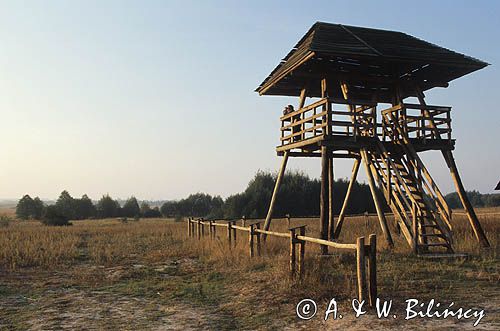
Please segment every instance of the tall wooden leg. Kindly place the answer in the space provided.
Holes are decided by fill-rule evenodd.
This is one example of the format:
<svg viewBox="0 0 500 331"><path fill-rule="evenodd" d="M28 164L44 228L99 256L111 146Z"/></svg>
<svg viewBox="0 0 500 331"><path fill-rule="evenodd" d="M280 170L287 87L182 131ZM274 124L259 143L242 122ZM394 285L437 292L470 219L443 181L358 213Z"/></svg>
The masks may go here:
<svg viewBox="0 0 500 331"><path fill-rule="evenodd" d="M334 207L333 209L334 198L333 193L334 195L333 188L334 179L333 158L329 156L328 161L328 180L329 188L328 186L329 198L329 207L328 222L329 230L328 234L330 235L328 237L331 241L334 237L335 228L334 213Z"/></svg>
<svg viewBox="0 0 500 331"><path fill-rule="evenodd" d="M347 189L346 194L341 211L338 218L333 237L332 239L335 239L339 237L345 216L350 198L351 192L352 192L352 188L356 180L356 179L360 164L360 160L359 159L355 159L352 171L352 175Z"/></svg>
<svg viewBox="0 0 500 331"><path fill-rule="evenodd" d="M394 245L387 223L385 216L376 193L376 189L372 172L371 173L368 157L367 151L362 148L361 153L362 160L365 167L369 185L375 206L380 224L385 238L390 248L394 246Z"/></svg>
<svg viewBox="0 0 500 331"><path fill-rule="evenodd" d="M326 146L321 146L321 182L320 205L320 238L327 240L328 238L328 211L329 207L328 200L328 150ZM322 244L320 247L322 255L328 254L328 246Z"/></svg>
<svg viewBox="0 0 500 331"><path fill-rule="evenodd" d="M443 155L445 159L450 170L451 175L458 195L465 210L472 228L477 239L482 247L487 248L491 247L472 206L466 194L466 192L460 177L458 171L453 155L451 151L442 151Z"/></svg>
<svg viewBox="0 0 500 331"><path fill-rule="evenodd" d="M272 215L276 199L277 194L279 190L284 173L286 168L288 157L288 151L285 151L284 153L282 162L280 170L278 174L277 178L273 192L269 208L264 225L264 230L269 230L271 223ZM264 233L261 239L265 240L266 239L266 235Z"/></svg>

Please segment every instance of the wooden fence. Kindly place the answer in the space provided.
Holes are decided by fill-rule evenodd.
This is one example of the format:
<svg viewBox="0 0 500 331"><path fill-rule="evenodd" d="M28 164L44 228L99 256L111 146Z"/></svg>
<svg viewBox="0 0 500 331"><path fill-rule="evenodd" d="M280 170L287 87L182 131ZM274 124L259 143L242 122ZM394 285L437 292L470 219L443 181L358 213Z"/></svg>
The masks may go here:
<svg viewBox="0 0 500 331"><path fill-rule="evenodd" d="M367 244L364 237L357 238L357 242L353 244L340 243L306 236L306 226L304 225L289 228L287 232L280 232L268 231L261 229L261 221L256 222L246 225L248 219L242 218L241 225L237 225L237 220L205 220L201 218L197 219L190 218L187 220L188 228L188 237L196 237L199 241L203 237L208 236L212 239L216 239L217 228L221 228L226 234L229 248L236 245L237 231L248 233L248 244L250 257L260 256L262 251L261 248L262 244L261 235L273 236L288 239L290 244L290 275L293 279L297 277L302 278L304 273L304 268L305 246L306 242L314 244L324 245L335 249L351 251L356 253L358 299L361 301L368 299L370 306L374 306L377 297L376 252L376 235L371 233ZM287 217L288 225L291 219ZM204 228L208 226L208 233Z"/></svg>

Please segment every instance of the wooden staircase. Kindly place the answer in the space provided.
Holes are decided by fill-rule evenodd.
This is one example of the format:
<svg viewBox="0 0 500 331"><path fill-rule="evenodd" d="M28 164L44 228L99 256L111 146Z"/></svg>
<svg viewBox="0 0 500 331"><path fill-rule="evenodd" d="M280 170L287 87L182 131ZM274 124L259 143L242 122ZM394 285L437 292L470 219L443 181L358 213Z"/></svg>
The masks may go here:
<svg viewBox="0 0 500 331"><path fill-rule="evenodd" d="M397 119L390 112L383 115L386 122L386 130L397 130L397 132L388 132L387 137L398 137L394 143L400 147L399 151L388 152L379 138L375 134L376 145L375 149L366 150L361 153L367 160L372 173L383 193L388 204L395 216L398 226L415 253L423 255L428 254L453 253L452 243L451 212L443 196L399 124Z"/></svg>

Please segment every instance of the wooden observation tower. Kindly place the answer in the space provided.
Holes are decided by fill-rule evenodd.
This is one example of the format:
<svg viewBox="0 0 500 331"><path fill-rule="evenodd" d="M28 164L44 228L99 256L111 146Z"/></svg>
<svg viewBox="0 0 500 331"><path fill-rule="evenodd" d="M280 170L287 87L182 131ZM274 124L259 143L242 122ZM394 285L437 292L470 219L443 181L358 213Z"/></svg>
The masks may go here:
<svg viewBox="0 0 500 331"><path fill-rule="evenodd" d="M382 206L376 194L376 185L383 194L405 238L416 254L437 253L453 253L451 211L438 187L419 156L420 151L440 150L449 169L458 194L466 212L476 238L483 247L489 247L488 241L466 194L453 157L454 143L451 133L451 107L426 104L424 92L436 87L447 87L450 81L487 66L487 63L424 41L400 32L316 22L256 90L261 95L299 96L298 108L280 117L281 125L280 145L275 149L283 159L274 190L264 228L269 229L276 197L289 157L321 157L320 233L322 239L336 240L340 235L353 184L361 164L366 172L381 228L388 244L392 246L393 242ZM352 175L340 214L335 223L333 213L333 158L350 158L354 160ZM327 247L322 245L322 252L326 253Z"/></svg>

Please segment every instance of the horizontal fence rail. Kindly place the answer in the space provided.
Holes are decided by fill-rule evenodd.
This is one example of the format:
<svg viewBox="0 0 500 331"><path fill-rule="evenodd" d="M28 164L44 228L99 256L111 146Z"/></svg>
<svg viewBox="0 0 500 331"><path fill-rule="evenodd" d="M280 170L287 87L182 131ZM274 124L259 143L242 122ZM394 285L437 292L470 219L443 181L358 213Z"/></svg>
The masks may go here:
<svg viewBox="0 0 500 331"><path fill-rule="evenodd" d="M357 238L357 242L352 244L342 243L306 236L306 225L290 227L287 232L278 232L260 229L262 221L254 222L246 225L246 222L250 220L245 218L237 219L211 220L188 218L187 220L189 237L195 237L199 240L208 234L211 239L216 239L217 228L225 228L229 248L236 246L237 231L248 233L248 237L249 253L250 257L255 257L255 251L259 257L261 253L262 244L261 235L271 236L288 239L290 244L290 277L303 279L304 271L305 245L307 243L322 245L330 247L334 249L350 251L356 253L357 286L358 290L358 299L361 301L368 299L370 306L374 306L377 296L376 255L376 234L370 234L368 244L365 244L365 238L361 237ZM288 214L286 218L289 226L291 219ZM205 232L205 226L208 226L208 233ZM241 221L241 225L236 225L237 221Z"/></svg>

